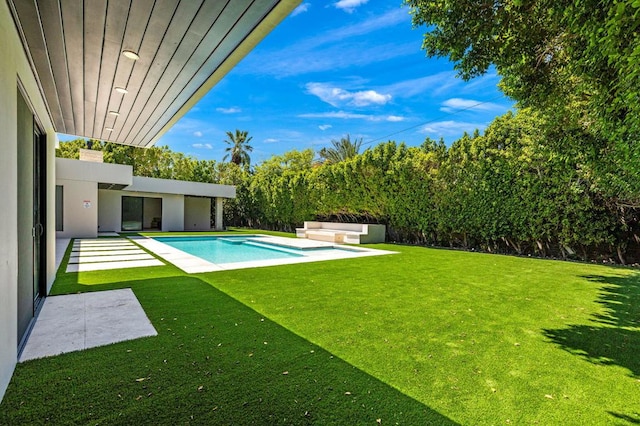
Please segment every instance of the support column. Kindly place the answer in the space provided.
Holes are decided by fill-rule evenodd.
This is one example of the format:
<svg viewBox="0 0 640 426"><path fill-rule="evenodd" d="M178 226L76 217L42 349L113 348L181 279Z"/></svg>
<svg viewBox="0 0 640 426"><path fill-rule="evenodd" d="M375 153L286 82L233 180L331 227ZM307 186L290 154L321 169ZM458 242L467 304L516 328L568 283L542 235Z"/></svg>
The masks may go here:
<svg viewBox="0 0 640 426"><path fill-rule="evenodd" d="M223 218L223 198L219 197L215 197L215 230L218 231L223 231L224 229Z"/></svg>

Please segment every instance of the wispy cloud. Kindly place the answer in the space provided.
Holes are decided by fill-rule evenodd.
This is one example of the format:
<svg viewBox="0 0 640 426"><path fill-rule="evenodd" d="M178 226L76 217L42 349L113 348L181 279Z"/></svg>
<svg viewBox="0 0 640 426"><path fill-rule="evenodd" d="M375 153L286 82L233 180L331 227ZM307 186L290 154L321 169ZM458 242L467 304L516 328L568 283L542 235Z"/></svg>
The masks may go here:
<svg viewBox="0 0 640 426"><path fill-rule="evenodd" d="M419 78L399 81L379 89L391 94L396 98L409 98L427 92L433 96L437 96L456 86L461 84L461 80L456 78L456 73L452 71L446 71Z"/></svg>
<svg viewBox="0 0 640 426"><path fill-rule="evenodd" d="M440 110L444 112L452 112L464 110L487 111L495 111L503 109L503 107L497 104L489 102L484 102L476 100L469 99L455 98L451 98L444 101L441 106Z"/></svg>
<svg viewBox="0 0 640 426"><path fill-rule="evenodd" d="M248 74L265 74L283 77L298 75L314 72L330 71L352 67L363 66L393 59L398 57L415 54L417 47L415 42L401 44L391 41L384 43L371 43L371 37L362 37L371 33L393 27L400 24L410 25L410 16L406 9L398 8L370 18L352 25L328 30L315 36L302 39L278 50L256 50L242 62L236 72Z"/></svg>
<svg viewBox="0 0 640 426"><path fill-rule="evenodd" d="M279 142L279 140L275 138L268 138L264 140L264 143L274 143Z"/></svg>
<svg viewBox="0 0 640 426"><path fill-rule="evenodd" d="M423 133L438 137L457 136L461 136L463 132L472 133L477 129L481 131L486 128L486 124L480 123L464 122L458 121L449 120L445 121L442 121L430 123L421 128L420 132Z"/></svg>
<svg viewBox="0 0 640 426"><path fill-rule="evenodd" d="M318 128L323 131L327 130L333 127L332 125L328 124L322 124L324 125L319 125Z"/></svg>
<svg viewBox="0 0 640 426"><path fill-rule="evenodd" d="M333 111L335 112L315 113L311 113L301 114L297 117L304 118L326 118L349 119L358 119L377 122L382 121L396 122L405 120L404 118L399 116L391 115L376 115L355 113L351 113L343 111Z"/></svg>
<svg viewBox="0 0 640 426"><path fill-rule="evenodd" d="M230 107L228 108L220 107L215 109L217 110L215 111L225 114L231 114L240 113L241 111L241 109L237 107Z"/></svg>
<svg viewBox="0 0 640 426"><path fill-rule="evenodd" d="M194 148L199 149L213 149L213 147L211 144L207 143L204 144L200 143L190 145Z"/></svg>
<svg viewBox="0 0 640 426"><path fill-rule="evenodd" d="M326 83L316 83L312 82L305 85L308 93L316 96L325 102L335 107L346 105L360 107L366 106L374 104L379 105L383 105L391 100L391 95L379 93L373 90L368 90L352 92L334 86Z"/></svg>
<svg viewBox="0 0 640 426"><path fill-rule="evenodd" d="M309 3L303 3L297 7L291 12L290 16L293 17L306 12L310 9L308 8L312 5Z"/></svg>
<svg viewBox="0 0 640 426"><path fill-rule="evenodd" d="M343 10L348 13L352 13L356 8L368 2L368 0L338 0L340 1L334 3L333 5L337 8Z"/></svg>
<svg viewBox="0 0 640 426"><path fill-rule="evenodd" d="M200 131L196 131L192 134L196 137L202 137L203 135L204 134Z"/></svg>

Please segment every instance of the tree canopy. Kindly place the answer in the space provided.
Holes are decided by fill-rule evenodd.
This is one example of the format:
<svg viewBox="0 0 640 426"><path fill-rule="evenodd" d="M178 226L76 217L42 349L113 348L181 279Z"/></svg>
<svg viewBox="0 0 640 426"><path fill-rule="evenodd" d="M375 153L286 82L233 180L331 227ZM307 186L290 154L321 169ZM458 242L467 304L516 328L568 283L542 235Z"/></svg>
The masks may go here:
<svg viewBox="0 0 640 426"><path fill-rule="evenodd" d="M572 155L579 150L590 159L584 166L594 178L591 183L623 205L640 205L640 182L637 171L640 167L640 148L637 142L640 138L640 0L581 1L509 0L488 3L481 0L446 0L439 2L420 0L405 0L412 14L414 27L426 26L423 47L428 56L445 56L452 60L461 77L469 79L485 73L493 66L502 78L501 89L518 102L519 107L528 107L543 113L547 122L555 122L558 129L565 129L556 135L556 151L562 155ZM565 144L566 138L573 139L574 144Z"/></svg>
<svg viewBox="0 0 640 426"><path fill-rule="evenodd" d="M354 157L358 155L363 142L362 138L351 141L350 135L348 134L339 140L331 140L331 146L323 148L319 151L320 158L329 163L337 163Z"/></svg>
<svg viewBox="0 0 640 426"><path fill-rule="evenodd" d="M253 147L248 144L253 138L248 136L248 131L241 131L236 129L235 133L228 131L227 133L227 138L223 141L229 145L225 150L226 154L223 159L224 161L230 158L231 163L249 168L250 164L250 159L249 152L252 152Z"/></svg>

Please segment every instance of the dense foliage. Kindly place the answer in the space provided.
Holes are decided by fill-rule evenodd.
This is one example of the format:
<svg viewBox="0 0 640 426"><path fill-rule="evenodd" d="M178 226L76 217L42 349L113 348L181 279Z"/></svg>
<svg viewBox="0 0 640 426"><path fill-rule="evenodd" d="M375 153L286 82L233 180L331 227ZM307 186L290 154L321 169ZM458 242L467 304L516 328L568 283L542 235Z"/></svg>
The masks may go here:
<svg viewBox="0 0 640 426"><path fill-rule="evenodd" d="M600 189L601 171L592 167L599 151L584 149L591 136L582 130L561 128L541 114L528 108L496 118L483 134L465 135L450 146L428 139L419 147L410 147L390 141L338 162L317 162L313 150L293 151L269 159L249 170L233 164L199 160L170 151L167 147L143 149L96 142L92 148L105 151L105 160L132 165L136 175L237 185L237 198L225 204L225 222L229 225L291 231L306 220L362 221L387 224L388 239L393 241L465 248L485 251L571 258L612 260L624 263L638 261L638 212L631 206L621 206L618 199ZM83 142L62 143L58 156L77 157L77 149ZM556 149L560 140L565 151Z"/></svg>
<svg viewBox="0 0 640 426"><path fill-rule="evenodd" d="M422 0L403 0L410 7L415 27L427 27L422 46L429 56L444 56L453 61L461 77L468 79L486 73L492 66L502 78L500 85L504 92L524 107L534 108L557 127L584 134L573 144L566 144L563 136L551 139L556 151L564 155L572 155L577 151L590 151L597 154L584 159L583 166L595 169L598 178L590 183L620 206L640 205L640 84L640 0L588 0L584 1L510 0L491 2L480 0L445 0L438 2Z"/></svg>
<svg viewBox="0 0 640 426"><path fill-rule="evenodd" d="M255 168L242 190L249 215L243 223L270 229L291 230L305 220L316 219L386 223L389 237L393 241L459 247L497 252L589 259L610 259L624 263L637 260L636 246L637 216L634 208L621 208L615 200L598 190L596 171L586 165L592 160L590 150L578 150L572 155L560 155L555 147L559 137L569 146L585 140L584 132L559 129L531 110L523 110L516 114L509 113L495 120L484 134L465 135L448 148L442 143L428 140L420 147L410 147L390 141L379 145L351 158L335 163L314 164L312 151L294 152L274 157Z"/></svg>

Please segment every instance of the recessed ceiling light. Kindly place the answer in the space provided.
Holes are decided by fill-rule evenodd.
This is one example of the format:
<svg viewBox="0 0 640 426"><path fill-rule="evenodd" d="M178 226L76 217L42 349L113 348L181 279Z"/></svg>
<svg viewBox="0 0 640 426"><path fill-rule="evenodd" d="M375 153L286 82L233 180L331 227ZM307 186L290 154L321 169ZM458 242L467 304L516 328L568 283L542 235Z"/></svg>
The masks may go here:
<svg viewBox="0 0 640 426"><path fill-rule="evenodd" d="M115 91L122 94L127 94L128 92L128 90L126 88L122 87L115 87Z"/></svg>
<svg viewBox="0 0 640 426"><path fill-rule="evenodd" d="M128 59L136 60L140 59L139 55L135 52L130 50L123 50L122 53L125 57L130 58Z"/></svg>
<svg viewBox="0 0 640 426"><path fill-rule="evenodd" d="M116 116L119 116L119 112L115 111L109 111L108 114Z"/></svg>
<svg viewBox="0 0 640 426"><path fill-rule="evenodd" d="M108 127L104 129L106 130L104 131L111 132L115 129Z"/></svg>

